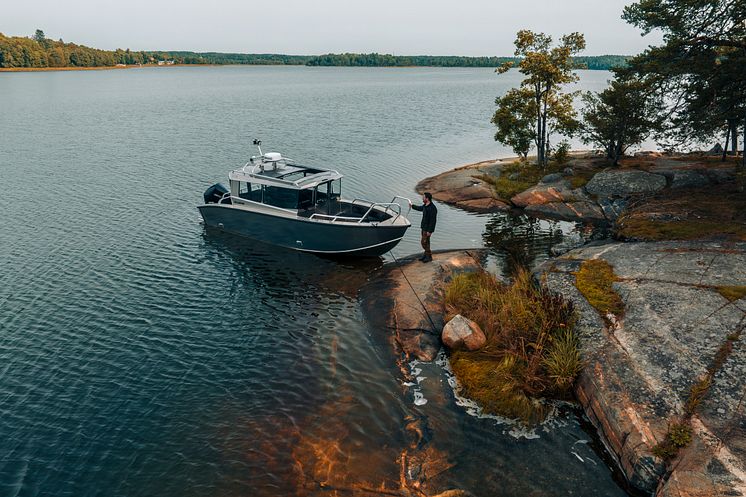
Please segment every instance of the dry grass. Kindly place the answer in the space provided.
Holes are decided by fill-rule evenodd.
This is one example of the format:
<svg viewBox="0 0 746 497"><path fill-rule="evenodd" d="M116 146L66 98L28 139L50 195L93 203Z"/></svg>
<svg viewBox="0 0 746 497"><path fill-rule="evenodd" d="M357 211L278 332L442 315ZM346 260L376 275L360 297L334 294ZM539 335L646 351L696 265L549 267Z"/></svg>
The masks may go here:
<svg viewBox="0 0 746 497"><path fill-rule="evenodd" d="M690 240L715 237L746 241L746 195L736 183L733 183L710 188L665 190L628 210L617 222L616 235L622 239L633 240Z"/></svg>
<svg viewBox="0 0 746 497"><path fill-rule="evenodd" d="M550 396L566 396L582 365L577 341L572 331L576 318L572 305L561 297L535 284L527 271L520 271L511 285L503 285L487 272L459 275L451 282L446 292L446 301L449 317L459 313L477 322L484 331L487 338L487 344L478 352L456 351L451 356L451 364L466 396L475 400L488 412L518 419L529 425L542 420L547 411L539 399Z"/></svg>
<svg viewBox="0 0 746 497"><path fill-rule="evenodd" d="M476 178L486 182L492 186L498 198L505 201L509 201L511 197L526 190L536 185L547 172L535 165L528 162L518 161L502 166L500 176L482 175L474 176ZM518 176L511 180L511 176Z"/></svg>
<svg viewBox="0 0 746 497"><path fill-rule="evenodd" d="M715 288L723 297L732 302L740 299L746 296L746 286L720 286Z"/></svg>
<svg viewBox="0 0 746 497"><path fill-rule="evenodd" d="M714 237L734 238L739 240L746 241L746 226L740 223L703 220L680 220L668 221L640 218L629 218L621 221L616 232L619 237L629 240L662 241L660 240L693 240Z"/></svg>
<svg viewBox="0 0 746 497"><path fill-rule="evenodd" d="M690 416L694 414L708 392L711 385L711 379L710 375L706 375L705 377L696 383L690 388L690 392L684 407L686 415Z"/></svg>
<svg viewBox="0 0 746 497"><path fill-rule="evenodd" d="M576 285L579 290L593 307L598 310L602 317L606 319L607 314L610 313L617 317L623 316L624 311L624 303L619 295L613 288L613 282L618 281L618 277L614 274L613 267L606 261L600 259L584 260L576 274Z"/></svg>
<svg viewBox="0 0 746 497"><path fill-rule="evenodd" d="M483 174L474 177L490 184L493 188L497 197L506 202L515 195L537 185L544 176L551 173L557 173L563 171L566 167L581 166L573 168L575 174L564 178L570 185L574 189L583 187L598 172L604 167L590 167L587 160L573 158L569 162L561 163L552 161L545 170L528 161L518 161L502 166L500 176L495 176ZM515 179L510 179L511 175Z"/></svg>

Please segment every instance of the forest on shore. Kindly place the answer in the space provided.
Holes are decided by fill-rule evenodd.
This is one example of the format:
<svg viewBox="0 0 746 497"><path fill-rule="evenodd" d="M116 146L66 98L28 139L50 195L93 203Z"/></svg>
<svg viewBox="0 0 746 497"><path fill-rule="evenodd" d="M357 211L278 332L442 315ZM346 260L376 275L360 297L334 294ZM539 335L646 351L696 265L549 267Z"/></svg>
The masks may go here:
<svg viewBox="0 0 746 497"><path fill-rule="evenodd" d="M47 38L40 29L32 37L11 37L0 34L0 68L23 68L112 67L118 65L158 64L168 61L175 64L216 65L297 65L320 66L391 67L426 66L443 67L497 67L507 62L518 60L514 57L477 57L455 56L399 56L375 53L363 54L353 53L316 55L258 54L178 51L133 51L129 49L103 50ZM626 65L627 56L615 55L577 56L573 60L576 67L598 70L607 70Z"/></svg>

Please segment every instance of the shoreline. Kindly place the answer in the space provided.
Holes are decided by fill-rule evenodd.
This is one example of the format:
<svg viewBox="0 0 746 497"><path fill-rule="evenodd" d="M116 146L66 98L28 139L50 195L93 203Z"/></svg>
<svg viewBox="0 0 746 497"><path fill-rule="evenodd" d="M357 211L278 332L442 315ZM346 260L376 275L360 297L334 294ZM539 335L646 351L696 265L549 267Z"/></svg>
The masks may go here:
<svg viewBox="0 0 746 497"><path fill-rule="evenodd" d="M615 224L628 205L638 204L640 199L647 203L651 197L678 197L682 206L687 202L686 193L692 189L705 198L707 188L723 189L738 183L740 158L730 155L724 163L715 155L704 152L673 154L649 151L643 151L622 159L617 167L612 167L600 152L589 150L576 150L561 164L551 164L544 170L528 161L522 163L518 157L499 158L462 165L422 180L415 187L416 193L431 192L435 200L472 212L487 213L514 211L540 218ZM746 231L736 230L740 237L746 236Z"/></svg>
<svg viewBox="0 0 746 497"><path fill-rule="evenodd" d="M178 67L221 67L241 64L170 64L166 65L150 64L142 64L144 65L106 66L78 67L73 66L69 67L52 67L30 68L21 67L5 68L0 68L0 72L45 72L68 71L87 71L110 70L136 69L143 68L155 68ZM265 64L268 66L274 66L271 64Z"/></svg>
<svg viewBox="0 0 746 497"><path fill-rule="evenodd" d="M418 182L416 192L431 191L435 200L466 210L483 212L518 211L534 217L607 222L613 227L606 243L585 245L556 253L532 273L536 281L573 302L579 318L576 332L586 364L573 387L575 397L614 460L614 464L634 491L657 497L736 495L746 492L745 436L731 428L746 423L743 400L746 353L741 338L746 320L746 205L740 157L729 157L725 162L706 152L679 154L644 152L623 159L618 167L610 167L602 155L591 152L573 152L567 164L575 171L541 171L536 182L517 177L516 157L466 164ZM601 261L612 269L612 286L622 299L622 310L611 314L590 301L576 277L586 261ZM684 426L686 441L674 438L671 427ZM500 199L496 192L513 186L512 195ZM512 177L496 181L508 171Z"/></svg>
<svg viewBox="0 0 746 497"><path fill-rule="evenodd" d="M459 66L413 65L403 66L362 66L328 65L286 64L192 64L163 64L162 65L154 64L131 65L121 66L104 66L82 67L73 66L67 67L14 67L8 68L0 67L0 73L5 72L45 72L68 71L107 70L158 67L158 68L173 67L243 67L249 66L268 67L294 67L317 68L339 68L362 69L414 69L418 68L437 69L476 69L491 70L495 69L491 67ZM606 69L577 69L577 71L609 71Z"/></svg>

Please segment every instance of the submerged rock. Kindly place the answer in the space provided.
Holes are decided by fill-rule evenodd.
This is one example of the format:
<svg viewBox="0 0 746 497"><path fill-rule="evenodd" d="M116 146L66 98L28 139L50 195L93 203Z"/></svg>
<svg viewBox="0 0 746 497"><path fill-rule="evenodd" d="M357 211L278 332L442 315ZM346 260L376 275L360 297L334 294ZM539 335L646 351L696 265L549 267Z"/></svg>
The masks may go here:
<svg viewBox="0 0 746 497"><path fill-rule="evenodd" d="M453 350L464 348L470 351L474 351L483 347L486 342L486 337L478 324L458 314L447 323L443 329L442 334L442 340L445 345Z"/></svg>
<svg viewBox="0 0 746 497"><path fill-rule="evenodd" d="M662 175L639 170L608 170L597 173L586 185L585 188L590 194L602 197L619 196L624 196L637 194L654 193L661 190L666 187L666 178Z"/></svg>

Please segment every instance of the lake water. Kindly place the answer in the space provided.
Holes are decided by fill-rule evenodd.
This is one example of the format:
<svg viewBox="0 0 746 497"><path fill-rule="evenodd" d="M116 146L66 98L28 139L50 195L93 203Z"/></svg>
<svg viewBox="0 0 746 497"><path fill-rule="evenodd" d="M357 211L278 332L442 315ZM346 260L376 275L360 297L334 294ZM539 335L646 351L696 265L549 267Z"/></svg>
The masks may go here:
<svg viewBox="0 0 746 497"><path fill-rule="evenodd" d="M406 424L419 410L380 331L366 321L356 292L386 261L340 263L257 245L245 239L204 231L197 210L203 190L253 155L251 138L262 138L265 152L275 150L305 163L336 168L345 174L344 195L386 200L397 194L413 197L418 180L465 163L510 155L493 141L490 120L496 96L519 80L517 72L499 76L488 69L247 67L169 68L103 71L0 74L0 338L0 496L373 495L322 486L331 482L342 488L395 488L400 476L397 458L408 442ZM437 443L455 467L440 477L444 488L465 488L479 496L622 495L577 410L566 408L530 437L516 436L515 425L470 416L451 396L431 422L448 425L452 436ZM547 258L551 246L569 237L595 237L594 229L571 223L537 221L505 214L474 215L442 205L432 248L488 247L493 268L506 272L512 259L531 266ZM581 89L602 89L609 73L582 71ZM394 252L401 256L419 251L418 230L412 229ZM442 384L446 373L430 364L428 381Z"/></svg>

